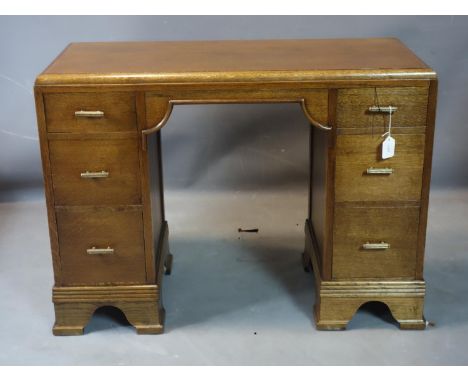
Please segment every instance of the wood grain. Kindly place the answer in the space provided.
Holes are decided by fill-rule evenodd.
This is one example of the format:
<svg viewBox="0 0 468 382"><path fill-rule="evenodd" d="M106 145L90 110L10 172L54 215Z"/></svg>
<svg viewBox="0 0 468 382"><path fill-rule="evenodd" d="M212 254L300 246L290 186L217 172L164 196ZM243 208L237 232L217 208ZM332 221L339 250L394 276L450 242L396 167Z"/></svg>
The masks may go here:
<svg viewBox="0 0 468 382"><path fill-rule="evenodd" d="M163 177L162 166L161 139L161 133L158 132L139 142L139 147L140 161L143 175L142 178L142 189L145 244L147 275L147 282L152 283L156 283L160 286L162 282L163 265L166 257L169 251L168 246L168 227L165 221ZM160 118L163 118L167 104L166 100L164 99L157 103L152 102L147 109L146 93L141 92L137 92L137 105L139 130L144 131L147 126L147 118L153 118L158 111L162 113ZM147 110L152 115L147 117Z"/></svg>
<svg viewBox="0 0 468 382"><path fill-rule="evenodd" d="M417 235L419 223L419 207L344 207L335 207L335 220L333 236L333 263L332 267L333 279L378 278L413 278L416 264ZM390 244L390 249L380 250L365 250L362 246L365 242L378 243L383 242Z"/></svg>
<svg viewBox="0 0 468 382"><path fill-rule="evenodd" d="M90 140L69 139L65 140L49 140L51 171L56 205L90 205L141 204L140 175L138 152L139 139L103 140ZM103 170L109 172L108 178L86 179L81 177L82 172L90 171L98 172Z"/></svg>
<svg viewBox="0 0 468 382"><path fill-rule="evenodd" d="M78 132L82 133L93 132L100 132L127 131L136 130L135 94L128 92L122 92L102 93L89 92L85 93L59 93L47 94L44 96L45 102L47 125L48 132ZM89 111L100 111L104 112L103 118L90 118L76 117L74 112L82 110Z"/></svg>
<svg viewBox="0 0 468 382"><path fill-rule="evenodd" d="M326 125L328 121L328 89L265 88L261 87L254 89L242 87L234 89L214 88L202 89L185 89L183 90L176 88L172 92L169 88L162 96L160 92L146 92L147 128L149 129L155 126L164 126L168 119L171 113L173 105L196 104L251 103L300 103L307 117Z"/></svg>
<svg viewBox="0 0 468 382"><path fill-rule="evenodd" d="M326 218L327 208L327 192L326 188L327 180L328 139L330 133L323 131L311 128L310 132L312 139L311 156L312 166L310 169L311 175L310 186L311 194L310 201L311 205L310 218L317 240L318 250L318 264L323 273L324 263L330 263L330 257L326 255L326 248L328 248L327 239L327 222Z"/></svg>
<svg viewBox="0 0 468 382"><path fill-rule="evenodd" d="M61 272L58 237L56 218L54 208L54 195L52 179L50 168L49 153L49 143L47 139L46 123L43 96L42 92L37 87L34 91L39 140L45 193L50 244L51 248L52 262L54 274L54 283L60 285L61 279Z"/></svg>
<svg viewBox="0 0 468 382"><path fill-rule="evenodd" d="M141 208L133 210L126 210L117 207L82 209L61 208L56 210L59 236L61 266L63 278L61 286L115 284L144 284L146 280L145 260L142 213ZM111 247L116 251L112 254L100 255L93 255L87 254L86 250L93 247L102 248Z"/></svg>
<svg viewBox="0 0 468 382"><path fill-rule="evenodd" d="M435 80L430 82L427 120L427 129L426 136L422 182L421 197L420 222L418 237L417 264L415 277L422 280L423 278L424 259L426 236L429 202L429 195L432 169L433 147L436 115L437 97L438 82Z"/></svg>
<svg viewBox="0 0 468 382"><path fill-rule="evenodd" d="M425 135L394 134L396 145L395 157L381 160L381 143L385 139L377 135L341 135L337 137L335 188L335 202L395 201L419 201L421 194ZM376 168L393 168L393 175L370 175L365 172L371 167Z"/></svg>
<svg viewBox="0 0 468 382"><path fill-rule="evenodd" d="M55 307L56 321L53 330L54 335L81 335L95 310L103 306L114 306L122 311L131 325L135 327L138 334L162 334L165 315L164 308L159 304L160 298L159 288L154 285L132 285L134 286L78 287L53 287L53 299Z"/></svg>
<svg viewBox="0 0 468 382"><path fill-rule="evenodd" d="M158 236L153 236L153 231L156 227L153 227L153 221L158 218L152 216L151 196L152 192L149 178L150 174L151 158L147 155L146 148L147 143L140 139L138 143L138 151L141 173L141 181L143 216L143 225L145 249L145 258L147 278L147 283L156 283L156 278L155 257L157 254L155 251L156 241ZM145 100L145 94L139 91L136 96L137 119L139 132L145 128L146 113ZM155 190L153 192L159 192L161 191Z"/></svg>
<svg viewBox="0 0 468 382"><path fill-rule="evenodd" d="M337 120L337 127L342 129L367 128L371 133L374 128L378 130L388 126L388 113L376 113L367 111L370 106L395 106L399 109L392 116L392 126L397 127L422 127L426 126L426 120L428 96L428 86L423 87L398 87L372 88L340 89L338 93Z"/></svg>
<svg viewBox="0 0 468 382"><path fill-rule="evenodd" d="M237 81L260 82L294 80L304 82L338 74L346 74L358 77L398 76L402 70L408 78L411 72L426 76L433 75L432 71L412 52L398 40L393 38L375 39L282 40L234 41L198 41L75 43L68 46L65 50L38 78L37 84L54 84L58 82L77 83L81 84L90 82L109 83L166 82L224 82Z"/></svg>

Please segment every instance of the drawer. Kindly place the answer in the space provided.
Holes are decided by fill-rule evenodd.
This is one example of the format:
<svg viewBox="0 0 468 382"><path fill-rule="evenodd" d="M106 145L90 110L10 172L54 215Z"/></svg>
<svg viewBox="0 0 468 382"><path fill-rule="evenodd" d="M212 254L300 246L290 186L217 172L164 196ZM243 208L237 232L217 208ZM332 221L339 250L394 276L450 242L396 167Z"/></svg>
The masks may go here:
<svg viewBox="0 0 468 382"><path fill-rule="evenodd" d="M141 199L139 170L138 143L137 139L104 140L84 140L75 139L71 140L49 140L49 146L52 180L56 205L91 205L126 204L141 204Z"/></svg>
<svg viewBox="0 0 468 382"><path fill-rule="evenodd" d="M333 237L333 250L332 271L334 279L365 278L412 278L415 274L418 229L419 221L419 207L336 207ZM381 244L382 242L389 244L389 249L366 249L364 244Z"/></svg>
<svg viewBox="0 0 468 382"><path fill-rule="evenodd" d="M396 87L394 88L370 88L348 89L340 89L338 92L336 124L338 128L375 128L379 131L388 125L388 113L377 113L368 111L370 106L395 106L399 109L392 114L392 126L397 127L424 127L426 123L428 96L428 87Z"/></svg>
<svg viewBox="0 0 468 382"><path fill-rule="evenodd" d="M146 279L142 213L141 209L127 210L115 208L101 208L97 209L87 208L74 209L58 208L56 212L59 241L59 248L63 285L81 285L114 284L144 283ZM105 249L104 253L99 253L99 249Z"/></svg>
<svg viewBox="0 0 468 382"><path fill-rule="evenodd" d="M103 132L119 132L136 130L137 124L136 125L135 97L133 93L123 92L113 92L109 93L53 93L45 94L44 98L47 126L48 132L80 132L84 133ZM74 114L82 111L87 112L102 112L102 115L97 113L93 116L84 116Z"/></svg>
<svg viewBox="0 0 468 382"><path fill-rule="evenodd" d="M341 135L337 136L336 151L335 190L335 201L340 202L369 201L419 201L421 194L425 138L424 134L393 134L396 141L395 157L381 160L381 144L384 138L379 135Z"/></svg>

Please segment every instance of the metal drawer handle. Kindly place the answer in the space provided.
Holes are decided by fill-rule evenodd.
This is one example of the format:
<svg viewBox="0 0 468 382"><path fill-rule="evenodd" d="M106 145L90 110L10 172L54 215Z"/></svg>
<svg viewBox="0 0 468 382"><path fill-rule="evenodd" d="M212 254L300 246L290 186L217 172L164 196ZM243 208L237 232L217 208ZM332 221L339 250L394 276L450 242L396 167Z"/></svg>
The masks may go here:
<svg viewBox="0 0 468 382"><path fill-rule="evenodd" d="M398 108L395 106L371 106L368 108L369 112L382 113L392 113L396 111L397 111Z"/></svg>
<svg viewBox="0 0 468 382"><path fill-rule="evenodd" d="M393 174L393 168L375 168L371 167L366 169L366 174L371 175L388 175Z"/></svg>
<svg viewBox="0 0 468 382"><path fill-rule="evenodd" d="M92 255L103 255L114 254L114 249L109 247L105 248L101 248L91 247L93 248L89 248L86 250L87 254Z"/></svg>
<svg viewBox="0 0 468 382"><path fill-rule="evenodd" d="M75 117L95 118L100 118L104 117L104 112L102 111L87 111L81 110L79 111L75 111Z"/></svg>
<svg viewBox="0 0 468 382"><path fill-rule="evenodd" d="M106 178L109 176L109 172L107 171L101 170L103 171L96 172L92 172L86 171L81 173L81 178L91 179L96 178Z"/></svg>
<svg viewBox="0 0 468 382"><path fill-rule="evenodd" d="M383 242L377 243L371 243L367 242L362 245L362 248L365 250L382 250L389 249L391 244Z"/></svg>

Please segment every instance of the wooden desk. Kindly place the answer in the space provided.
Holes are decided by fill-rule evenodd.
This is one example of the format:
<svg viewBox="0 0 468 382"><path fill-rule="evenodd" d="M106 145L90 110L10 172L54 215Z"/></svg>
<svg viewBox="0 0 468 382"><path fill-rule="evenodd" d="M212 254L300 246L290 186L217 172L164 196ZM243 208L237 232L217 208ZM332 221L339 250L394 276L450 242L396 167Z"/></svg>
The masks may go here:
<svg viewBox="0 0 468 382"><path fill-rule="evenodd" d="M53 333L59 335L81 334L95 309L106 304L120 308L139 333L159 333L163 331L164 311L161 301L163 273L170 272L172 257L169 253L162 184L160 131L170 116L174 104L299 102L310 123L310 204L305 228L306 240L303 264L306 270L313 268L316 284L315 320L318 329L343 329L359 307L370 300L386 303L402 329L424 329L423 306L425 291L423 265L437 89L436 74L396 39L349 39L345 40L310 40L84 43L70 44L36 80L35 92L55 280L53 291L56 319ZM381 146L389 121L388 106L392 106L392 135L396 140L395 156L382 161Z"/></svg>

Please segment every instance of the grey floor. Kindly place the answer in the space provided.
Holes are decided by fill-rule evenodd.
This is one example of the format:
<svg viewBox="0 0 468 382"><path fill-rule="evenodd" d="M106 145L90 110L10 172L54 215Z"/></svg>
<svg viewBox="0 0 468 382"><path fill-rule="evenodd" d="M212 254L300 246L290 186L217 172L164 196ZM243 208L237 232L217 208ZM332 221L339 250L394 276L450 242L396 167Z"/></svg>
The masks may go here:
<svg viewBox="0 0 468 382"><path fill-rule="evenodd" d="M86 335L77 337L55 337L50 333L54 318L51 300L52 273L45 208L41 192L5 195L0 205L0 364L30 365L124 365L316 365L337 364L391 365L468 364L468 257L468 191L432 191L427 242L425 277L428 284L425 312L426 318L436 324L425 331L400 331L386 310L377 305L359 311L344 332L319 332L314 327L311 311L314 299L313 277L303 272L299 259L303 244L303 225L306 207L306 195L300 192L264 193L243 192L221 193L174 192L169 190L166 194L167 217L170 225L170 247L175 256L173 274L165 278L163 292L167 314L165 334L157 336L138 336L120 313L110 309L97 312L86 329ZM260 229L258 234L236 232L239 227Z"/></svg>

